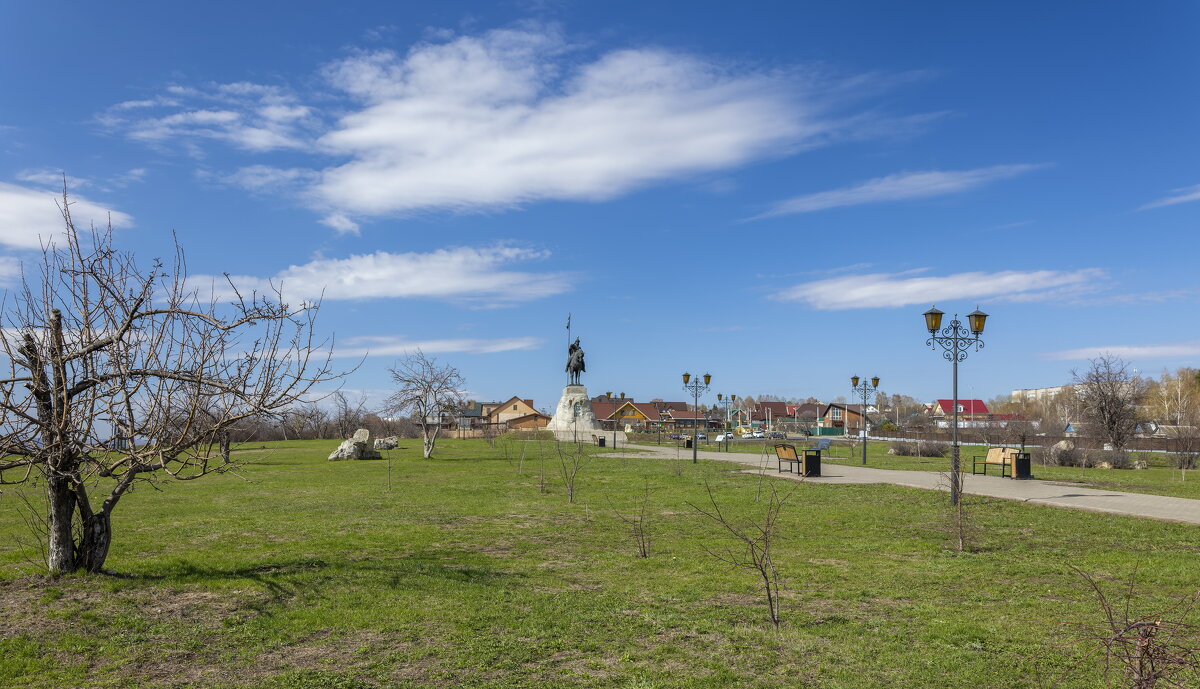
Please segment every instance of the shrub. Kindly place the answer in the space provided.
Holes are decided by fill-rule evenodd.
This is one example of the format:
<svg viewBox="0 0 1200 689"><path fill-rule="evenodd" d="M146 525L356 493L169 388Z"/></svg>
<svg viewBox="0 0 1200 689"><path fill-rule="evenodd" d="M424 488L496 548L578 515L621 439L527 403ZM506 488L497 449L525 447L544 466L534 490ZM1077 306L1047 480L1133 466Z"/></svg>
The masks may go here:
<svg viewBox="0 0 1200 689"><path fill-rule="evenodd" d="M1094 462L1090 461L1088 453L1081 449L1073 447L1068 448L1050 448L1044 451L1046 463L1053 466L1076 467L1082 468L1094 466Z"/></svg>
<svg viewBox="0 0 1200 689"><path fill-rule="evenodd" d="M1133 465L1131 456L1125 451L1114 450L1110 451L1096 451L1089 454L1089 466L1099 466L1102 462L1106 463L1114 469L1131 469Z"/></svg>
<svg viewBox="0 0 1200 689"><path fill-rule="evenodd" d="M889 454L913 457L946 457L949 453L949 444L941 441L931 441L897 440L890 443Z"/></svg>

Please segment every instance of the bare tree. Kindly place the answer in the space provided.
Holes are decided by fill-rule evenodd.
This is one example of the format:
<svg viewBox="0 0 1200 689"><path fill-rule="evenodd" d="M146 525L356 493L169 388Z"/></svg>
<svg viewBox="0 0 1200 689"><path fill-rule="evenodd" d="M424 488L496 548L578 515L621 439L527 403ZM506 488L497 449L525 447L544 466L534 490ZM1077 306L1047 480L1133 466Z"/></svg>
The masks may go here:
<svg viewBox="0 0 1200 689"><path fill-rule="evenodd" d="M281 423L289 439L317 439L322 437L322 432L328 419L328 411L314 403L301 403L283 412Z"/></svg>
<svg viewBox="0 0 1200 689"><path fill-rule="evenodd" d="M341 439L346 439L352 436L355 431L362 426L366 412L366 402L365 395L361 395L357 398L352 400L343 390L337 390L329 396L333 407L330 419L336 429L337 437Z"/></svg>
<svg viewBox="0 0 1200 689"><path fill-rule="evenodd" d="M569 503L573 503L576 491L576 479L588 457L581 444L574 444L572 450L564 451L564 443L556 443L556 449L558 454L560 473L563 478L567 493Z"/></svg>
<svg viewBox="0 0 1200 689"><path fill-rule="evenodd" d="M772 555L773 546L779 531L779 518L785 504L794 492L794 487L782 497L777 494L775 482L771 482L771 491L766 510L760 523L755 523L748 527L737 526L721 509L710 486L705 483L711 509L702 508L689 502L690 506L698 512L718 524L738 541L738 551L728 547L724 552L716 552L706 547L706 551L715 558L736 567L752 570L761 580L771 622L777 629L781 623L780 606L781 577Z"/></svg>
<svg viewBox="0 0 1200 689"><path fill-rule="evenodd" d="M1090 366L1083 374L1073 371L1080 412L1091 434L1101 437L1116 451L1122 452L1138 426L1137 405L1145 397L1146 383L1131 373L1126 362L1118 357L1105 353L1090 361Z"/></svg>
<svg viewBox="0 0 1200 689"><path fill-rule="evenodd" d="M298 402L313 385L340 377L331 371L329 356L314 340L313 321L318 305L305 302L294 308L282 302L281 295L242 294L233 289L232 303L222 304L187 287L183 252L178 246L170 268L156 260L147 272L138 267L132 255L113 249L111 228L90 231L86 243L73 224L65 188L61 208L66 229L61 245L47 244L32 276L26 273L20 286L9 292L0 341L10 371L0 384L0 483L19 483L35 478L44 481L47 498L47 566L52 572L101 571L113 538L112 515L121 498L140 481L156 481L165 476L186 481L230 468L227 434L240 423L282 410Z"/></svg>
<svg viewBox="0 0 1200 689"><path fill-rule="evenodd" d="M439 366L436 358L427 356L418 349L414 354L409 355L390 370L394 381L400 388L387 399L388 408L396 413L410 412L420 429L423 443L423 457L428 458L432 456L438 435L443 425L455 416L465 403L464 390L465 380L457 369L450 365Z"/></svg>

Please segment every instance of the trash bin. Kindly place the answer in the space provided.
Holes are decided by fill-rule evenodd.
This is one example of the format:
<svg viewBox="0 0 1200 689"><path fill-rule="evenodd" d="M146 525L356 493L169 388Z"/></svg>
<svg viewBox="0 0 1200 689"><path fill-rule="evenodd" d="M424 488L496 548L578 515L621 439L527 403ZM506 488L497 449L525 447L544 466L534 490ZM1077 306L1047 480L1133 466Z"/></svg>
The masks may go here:
<svg viewBox="0 0 1200 689"><path fill-rule="evenodd" d="M1013 454L1013 479L1032 479L1031 466L1031 454L1027 452L1017 452Z"/></svg>
<svg viewBox="0 0 1200 689"><path fill-rule="evenodd" d="M605 447L606 445L606 438L603 436L599 436L597 439L597 443L598 447Z"/></svg>
<svg viewBox="0 0 1200 689"><path fill-rule="evenodd" d="M803 451L801 467L801 475L805 477L821 477L821 450L805 449Z"/></svg>

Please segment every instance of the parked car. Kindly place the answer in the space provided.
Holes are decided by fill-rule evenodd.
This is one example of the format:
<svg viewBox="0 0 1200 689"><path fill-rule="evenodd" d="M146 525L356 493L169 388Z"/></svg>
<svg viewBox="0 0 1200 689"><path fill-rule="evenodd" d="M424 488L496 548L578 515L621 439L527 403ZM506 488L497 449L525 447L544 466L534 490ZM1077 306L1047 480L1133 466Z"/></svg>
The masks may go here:
<svg viewBox="0 0 1200 689"><path fill-rule="evenodd" d="M699 433L695 436L697 440L707 440L707 435L704 433Z"/></svg>
<svg viewBox="0 0 1200 689"><path fill-rule="evenodd" d="M777 432L771 432L768 436L768 438L775 439L787 439L787 435L785 433L776 431Z"/></svg>
<svg viewBox="0 0 1200 689"><path fill-rule="evenodd" d="M765 433L760 430L756 430L751 433L752 438L763 438L765 437Z"/></svg>
<svg viewBox="0 0 1200 689"><path fill-rule="evenodd" d="M681 434L677 433L672 433L669 437L670 440L681 440L685 437Z"/></svg>

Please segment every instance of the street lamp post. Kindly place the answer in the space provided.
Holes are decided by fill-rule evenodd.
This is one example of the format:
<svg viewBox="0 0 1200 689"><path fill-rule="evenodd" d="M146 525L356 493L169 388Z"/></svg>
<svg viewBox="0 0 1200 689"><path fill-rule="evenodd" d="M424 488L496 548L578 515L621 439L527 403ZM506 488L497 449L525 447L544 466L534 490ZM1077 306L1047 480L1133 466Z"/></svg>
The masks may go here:
<svg viewBox="0 0 1200 689"><path fill-rule="evenodd" d="M878 376L870 378L870 385L864 379L860 386L859 377L856 375L851 377L852 386L852 390L860 395L862 400L861 415L863 425L862 440L863 444L862 453L862 464L866 466L867 460L867 442L869 434L867 427L867 396L873 390L877 389L880 379Z"/></svg>
<svg viewBox="0 0 1200 689"><path fill-rule="evenodd" d="M615 450L617 446L617 420L615 417L615 411L614 409L612 423L613 421L613 441L612 446ZM611 402L613 393L611 392L605 392L606 396ZM623 402L626 393L622 392L619 395L619 399Z"/></svg>
<svg viewBox="0 0 1200 689"><path fill-rule="evenodd" d="M956 314L948 326L943 328L941 324L944 313L935 307L924 313L926 328L930 334L926 344L936 351L940 346L944 358L952 363L953 375L953 411L951 477L951 504L956 507L960 501L961 482L958 409L958 363L966 359L969 351L973 347L977 352L985 345L980 338L988 315L977 309L968 315L969 329L963 327Z"/></svg>
<svg viewBox="0 0 1200 689"><path fill-rule="evenodd" d="M730 428L730 409L731 405L736 399L736 395L732 394L728 395L724 395L718 392L717 398L719 403L723 404L724 410L723 428L725 439L725 451L728 452L730 439L732 432Z"/></svg>
<svg viewBox="0 0 1200 689"><path fill-rule="evenodd" d="M694 415L693 420L693 435L692 439L693 451L693 463L698 463L698 421L699 408L698 401L701 394L709 389L709 384L711 380L711 375L707 373L702 376L703 382L699 376L692 382L690 373L686 372L682 374L683 384L684 388L692 393L694 400L693 410Z"/></svg>

